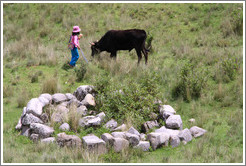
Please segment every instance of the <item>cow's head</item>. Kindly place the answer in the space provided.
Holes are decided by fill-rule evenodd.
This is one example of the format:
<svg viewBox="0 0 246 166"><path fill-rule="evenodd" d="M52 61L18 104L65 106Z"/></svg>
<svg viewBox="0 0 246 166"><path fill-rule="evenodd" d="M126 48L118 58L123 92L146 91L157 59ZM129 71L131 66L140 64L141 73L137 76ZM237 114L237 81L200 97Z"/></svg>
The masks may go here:
<svg viewBox="0 0 246 166"><path fill-rule="evenodd" d="M100 51L98 41L93 41L95 42L89 43L91 44L91 48L92 52L91 56L95 56L93 55L100 53Z"/></svg>

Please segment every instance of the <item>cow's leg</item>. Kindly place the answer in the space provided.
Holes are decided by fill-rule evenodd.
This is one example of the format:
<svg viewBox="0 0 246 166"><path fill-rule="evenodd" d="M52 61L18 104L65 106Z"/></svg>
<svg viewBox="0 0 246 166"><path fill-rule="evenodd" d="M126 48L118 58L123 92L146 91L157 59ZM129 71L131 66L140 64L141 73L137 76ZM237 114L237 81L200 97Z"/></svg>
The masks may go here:
<svg viewBox="0 0 246 166"><path fill-rule="evenodd" d="M138 59L138 66L142 58L141 51L140 49L135 49L137 53Z"/></svg>
<svg viewBox="0 0 246 166"><path fill-rule="evenodd" d="M142 51L144 55L145 59L145 63L147 66L148 60L148 53L145 49L144 47L142 50Z"/></svg>
<svg viewBox="0 0 246 166"><path fill-rule="evenodd" d="M115 51L113 52L111 52L110 57L116 60L117 52Z"/></svg>

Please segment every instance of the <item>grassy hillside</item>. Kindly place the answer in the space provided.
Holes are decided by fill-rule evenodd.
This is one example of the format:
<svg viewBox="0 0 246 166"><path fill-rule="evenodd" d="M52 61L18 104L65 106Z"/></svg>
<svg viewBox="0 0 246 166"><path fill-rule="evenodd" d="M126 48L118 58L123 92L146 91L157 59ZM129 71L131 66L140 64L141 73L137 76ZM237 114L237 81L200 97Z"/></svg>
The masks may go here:
<svg viewBox="0 0 246 166"><path fill-rule="evenodd" d="M11 162L15 163L30 162L118 162L199 163L243 163L243 4L237 4L4 4L3 9L3 130L3 162ZM96 99L97 103L96 111L105 111L108 120L113 117L120 123L125 123L129 126L133 126L139 129L139 125L150 119L150 113L158 110L151 104L158 99L164 103L173 106L177 113L182 117L184 128L193 126L187 121L191 118L197 119L194 125L204 128L208 131L203 137L193 140L186 145L182 145L176 148L167 147L144 153L132 149L118 154L113 152L98 157L90 156L84 151L65 148L60 149L56 146L48 146L32 143L29 139L22 136L14 129L22 112L22 109L32 97L37 97L43 92L54 93L73 93L78 86L86 84L95 85L99 93ZM116 61L110 59L108 53L102 53L94 59L90 57L91 52L89 42L97 40L107 31L111 29L129 29L132 28L144 29L148 35L147 43L152 45L148 65L144 65L144 58L138 67L136 51L120 51ZM63 70L65 63L71 59L71 52L66 48L73 25L79 25L84 36L80 41L80 45L90 63L86 65L81 54L76 69ZM91 132L99 135L106 131L103 127L96 130L90 128L85 130L75 130L71 133L81 137ZM126 96L118 95L112 92L121 89L129 95Z"/></svg>

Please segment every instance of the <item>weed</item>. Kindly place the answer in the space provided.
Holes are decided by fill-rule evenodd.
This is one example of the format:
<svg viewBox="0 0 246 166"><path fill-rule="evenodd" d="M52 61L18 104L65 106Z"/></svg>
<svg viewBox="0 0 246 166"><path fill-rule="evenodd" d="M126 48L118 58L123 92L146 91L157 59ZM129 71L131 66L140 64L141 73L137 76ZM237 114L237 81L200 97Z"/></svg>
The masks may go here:
<svg viewBox="0 0 246 166"><path fill-rule="evenodd" d="M3 97L5 98L13 96L14 92L14 90L13 86L8 85L4 85L6 86L3 86Z"/></svg>
<svg viewBox="0 0 246 166"><path fill-rule="evenodd" d="M26 106L27 103L30 98L30 95L26 88L23 88L21 93L20 94L17 99L18 108L22 108Z"/></svg>
<svg viewBox="0 0 246 166"><path fill-rule="evenodd" d="M76 68L75 69L76 76L77 78L78 83L79 82L83 80L87 70L87 65L85 63L81 63L81 66Z"/></svg>
<svg viewBox="0 0 246 166"><path fill-rule="evenodd" d="M57 93L61 90L60 89L57 78L50 78L46 80L45 80L42 85L42 88L41 93L48 93L52 94Z"/></svg>

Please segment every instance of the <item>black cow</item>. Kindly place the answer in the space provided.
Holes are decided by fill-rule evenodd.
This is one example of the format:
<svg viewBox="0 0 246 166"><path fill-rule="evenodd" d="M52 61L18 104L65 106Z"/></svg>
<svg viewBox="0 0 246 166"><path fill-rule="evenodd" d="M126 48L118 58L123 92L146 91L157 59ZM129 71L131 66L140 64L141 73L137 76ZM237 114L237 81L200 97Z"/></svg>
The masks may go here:
<svg viewBox="0 0 246 166"><path fill-rule="evenodd" d="M91 43L92 56L94 56L94 54L97 54L103 51L106 51L112 54L109 56L112 58L116 58L118 49L119 50L129 50L129 52L133 49L135 49L138 56L138 65L142 57L141 52L144 54L145 59L145 63L147 64L148 58L148 52L149 50L145 48L145 41L147 37L146 33L144 30L134 29L130 29L128 30L111 30L105 33L105 34L99 41Z"/></svg>

